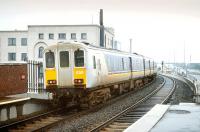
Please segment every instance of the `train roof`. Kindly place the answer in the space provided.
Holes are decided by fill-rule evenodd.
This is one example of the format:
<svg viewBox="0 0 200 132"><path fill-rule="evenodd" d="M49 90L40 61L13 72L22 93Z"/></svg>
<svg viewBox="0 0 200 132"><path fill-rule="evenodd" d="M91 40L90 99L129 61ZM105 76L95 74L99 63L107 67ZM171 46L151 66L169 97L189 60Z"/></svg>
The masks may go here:
<svg viewBox="0 0 200 132"><path fill-rule="evenodd" d="M44 49L47 50L48 50L57 48L58 46L61 47L65 47L67 45L71 45L69 44L76 46L74 45L78 45L82 47L86 47L92 49L98 49L100 50L114 52L121 53L129 55L133 55L141 57L144 57L146 59L153 60L150 58L137 53L133 53L131 54L128 52L123 51L115 49L101 47L95 46L89 43L85 42L78 42L74 41L70 41L68 42L60 42L49 46Z"/></svg>

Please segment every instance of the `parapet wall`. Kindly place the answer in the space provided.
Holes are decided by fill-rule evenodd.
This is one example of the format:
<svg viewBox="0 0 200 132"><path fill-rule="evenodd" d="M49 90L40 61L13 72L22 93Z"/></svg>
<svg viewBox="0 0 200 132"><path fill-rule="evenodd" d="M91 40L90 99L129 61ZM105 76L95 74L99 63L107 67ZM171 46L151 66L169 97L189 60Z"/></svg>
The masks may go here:
<svg viewBox="0 0 200 132"><path fill-rule="evenodd" d="M24 93L27 92L27 64L0 64L0 97L11 95Z"/></svg>

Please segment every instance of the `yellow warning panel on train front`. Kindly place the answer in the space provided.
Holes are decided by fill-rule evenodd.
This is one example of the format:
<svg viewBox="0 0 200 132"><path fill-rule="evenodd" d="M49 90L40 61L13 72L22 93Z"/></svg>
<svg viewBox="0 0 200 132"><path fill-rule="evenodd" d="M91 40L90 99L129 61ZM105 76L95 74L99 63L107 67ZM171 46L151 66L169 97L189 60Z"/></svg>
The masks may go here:
<svg viewBox="0 0 200 132"><path fill-rule="evenodd" d="M47 83L48 85L48 81L51 80L56 80L56 69L45 69L46 80L45 78L46 85Z"/></svg>
<svg viewBox="0 0 200 132"><path fill-rule="evenodd" d="M86 83L86 68L74 68L74 80L79 79L83 80L83 83L81 83L85 85Z"/></svg>

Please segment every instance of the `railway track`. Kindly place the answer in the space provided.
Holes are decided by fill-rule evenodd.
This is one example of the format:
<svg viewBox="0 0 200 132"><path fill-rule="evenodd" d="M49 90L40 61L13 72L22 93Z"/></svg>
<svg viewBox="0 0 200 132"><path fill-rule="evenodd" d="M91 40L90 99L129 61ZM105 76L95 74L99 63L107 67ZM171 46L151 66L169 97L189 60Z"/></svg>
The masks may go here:
<svg viewBox="0 0 200 132"><path fill-rule="evenodd" d="M73 109L77 109L75 108L71 108L67 110L63 111L62 109L49 112L26 119L22 121L16 122L15 123L0 127L0 130L3 131L19 132L36 131L45 131L52 127L64 122L64 121L73 119L81 117L83 115L87 115L87 114L97 110L107 104L103 104L98 106L93 108L94 109L85 110L78 112ZM129 95L131 93L127 93L127 94L122 95L117 98L112 99L112 102L115 102ZM153 91L156 92L158 91ZM157 90L159 90L158 88Z"/></svg>
<svg viewBox="0 0 200 132"><path fill-rule="evenodd" d="M74 109L76 109L76 106L73 106L67 109L72 112L68 112L65 116L64 114L62 115L61 113L67 113L62 111L66 110L66 107L65 109L61 108L56 109L33 116L30 117L22 120L16 121L16 122L1 126L0 127L0 131L17 132L25 132L32 131L30 132L37 131L44 131L48 129L50 127L60 122L61 122L67 118L65 117L72 118L73 118L74 114L72 114Z"/></svg>
<svg viewBox="0 0 200 132"><path fill-rule="evenodd" d="M98 132L96 131L105 132L120 132L126 129L127 128L139 119L149 111L154 105L158 104L162 104L166 103L174 91L176 86L175 81L171 78L165 76L164 78L165 80L157 89L153 91L147 96L138 101L134 104L120 113L103 123L95 128L92 129L91 132Z"/></svg>

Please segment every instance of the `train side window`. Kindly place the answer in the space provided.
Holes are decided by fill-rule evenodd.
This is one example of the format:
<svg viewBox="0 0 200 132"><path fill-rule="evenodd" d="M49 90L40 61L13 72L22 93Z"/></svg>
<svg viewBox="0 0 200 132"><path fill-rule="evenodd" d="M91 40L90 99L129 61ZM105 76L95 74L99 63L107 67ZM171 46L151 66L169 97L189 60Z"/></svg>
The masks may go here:
<svg viewBox="0 0 200 132"><path fill-rule="evenodd" d="M94 55L93 58L93 68L96 69L96 59Z"/></svg>
<svg viewBox="0 0 200 132"><path fill-rule="evenodd" d="M74 53L75 65L77 67L84 67L84 51L82 50L78 50L80 49L76 50Z"/></svg>
<svg viewBox="0 0 200 132"><path fill-rule="evenodd" d="M67 51L61 51L60 54L60 67L69 67L69 52Z"/></svg>
<svg viewBox="0 0 200 132"><path fill-rule="evenodd" d="M45 54L46 64L46 68L54 68L55 66L55 60L54 53L50 51L51 52L46 52Z"/></svg>
<svg viewBox="0 0 200 132"><path fill-rule="evenodd" d="M124 58L122 58L122 70L125 70Z"/></svg>
<svg viewBox="0 0 200 132"><path fill-rule="evenodd" d="M149 59L149 68L151 71L151 63Z"/></svg>

